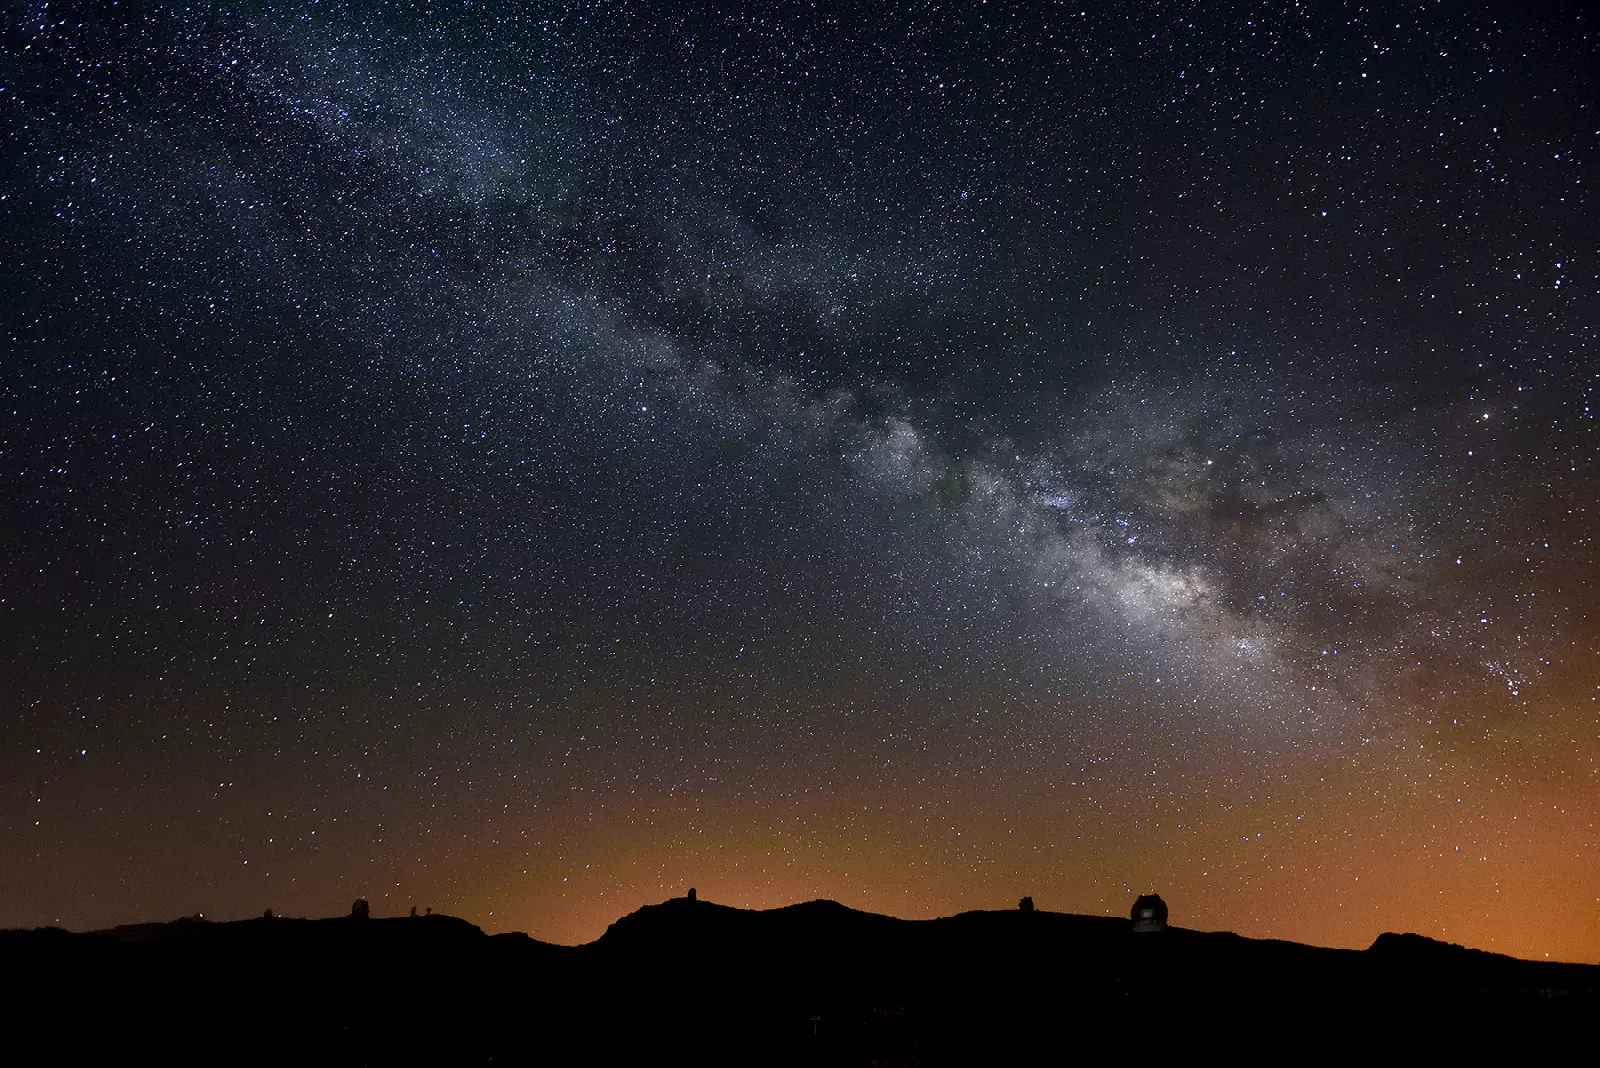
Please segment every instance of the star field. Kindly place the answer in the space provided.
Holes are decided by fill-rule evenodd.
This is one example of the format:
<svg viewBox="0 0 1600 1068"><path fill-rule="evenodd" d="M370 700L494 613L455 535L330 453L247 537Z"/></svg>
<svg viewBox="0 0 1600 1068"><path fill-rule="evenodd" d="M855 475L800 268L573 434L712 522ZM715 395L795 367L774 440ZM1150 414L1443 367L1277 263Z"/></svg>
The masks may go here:
<svg viewBox="0 0 1600 1068"><path fill-rule="evenodd" d="M822 896L907 917L1011 905L1124 914L1133 895L1158 888L1182 925L1356 947L1391 928L1526 956L1600 958L1600 622L1596 622L1599 233L1588 185L1597 136L1593 15L1586 8L1120 5L465 4L27 5L0 26L0 924L90 927L183 914L335 913L363 895L383 914L421 905L554 941L587 941L623 912L684 890L751 908Z"/></svg>

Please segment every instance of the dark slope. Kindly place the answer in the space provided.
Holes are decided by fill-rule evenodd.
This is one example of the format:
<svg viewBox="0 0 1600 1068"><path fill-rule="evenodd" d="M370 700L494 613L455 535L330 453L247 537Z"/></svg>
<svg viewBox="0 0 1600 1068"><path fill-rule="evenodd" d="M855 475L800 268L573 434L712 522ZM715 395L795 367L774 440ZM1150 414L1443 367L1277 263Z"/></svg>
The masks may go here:
<svg viewBox="0 0 1600 1068"><path fill-rule="evenodd" d="M262 919L225 923L183 920L168 924L144 924L79 935L52 930L0 933L0 957L9 981L30 977L11 1002L27 1005L27 1027L9 1027L68 1063L284 1064L531 1063L510 1056L516 1051L561 1040L538 1026L571 1011L570 994L562 980L574 950L514 935L490 936L464 920L441 915L412 919ZM551 1006L529 1013L529 1006L548 1000Z"/></svg>
<svg viewBox="0 0 1600 1068"><path fill-rule="evenodd" d="M60 931L0 932L0 961L15 992L7 999L11 1052L46 1048L55 1063L970 1065L1169 1058L1268 1063L1429 1062L1584 1063L1600 1007L1600 967L1520 961L1408 935L1384 935L1367 951L1337 950L1178 929L1134 935L1127 920L1034 912L975 912L929 921L904 921L818 901L760 913L679 898L626 915L588 946L562 948L517 935L490 936L458 918L180 921L77 935Z"/></svg>

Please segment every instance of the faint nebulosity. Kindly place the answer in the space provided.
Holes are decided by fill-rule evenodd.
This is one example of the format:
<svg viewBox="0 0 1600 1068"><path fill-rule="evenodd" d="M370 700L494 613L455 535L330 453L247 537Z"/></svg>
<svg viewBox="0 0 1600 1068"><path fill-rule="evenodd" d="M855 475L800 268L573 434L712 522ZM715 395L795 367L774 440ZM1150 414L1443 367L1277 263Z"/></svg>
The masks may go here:
<svg viewBox="0 0 1600 1068"><path fill-rule="evenodd" d="M8 10L0 43L0 695L0 925L94 926L167 916L337 912L362 895L383 915L418 904L555 941L586 941L621 913L697 885L708 899L759 908L820 896L910 917L1009 905L1124 914L1135 895L1159 888L1178 924L1352 946L1394 928L1529 956L1600 957L1600 625L1596 619L1597 451L1596 17L1586 8L1270 5L1250 13L1199 6L465 4L41 5Z"/></svg>

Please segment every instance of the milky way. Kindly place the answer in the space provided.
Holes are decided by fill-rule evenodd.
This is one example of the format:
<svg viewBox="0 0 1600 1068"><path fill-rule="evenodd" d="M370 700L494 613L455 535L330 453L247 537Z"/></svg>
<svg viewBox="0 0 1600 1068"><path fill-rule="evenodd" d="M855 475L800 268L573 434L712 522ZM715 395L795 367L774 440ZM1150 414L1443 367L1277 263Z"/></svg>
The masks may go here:
<svg viewBox="0 0 1600 1068"><path fill-rule="evenodd" d="M559 941L590 939L618 914L696 883L705 897L762 908L816 895L910 916L1012 904L1121 913L1130 894L1159 887L1188 924L1359 946L1388 925L1525 954L1600 955L1600 924L1551 931L1530 917L1593 898L1600 741L1595 620L1595 225L1585 180L1595 137L1589 13L1208 12L1175 4L1041 13L911 4L890 9L249 4L201 14L160 5L17 10L0 41L5 348L0 386L1 616L0 923L86 926L191 912L338 911L359 893L392 912L418 902Z"/></svg>

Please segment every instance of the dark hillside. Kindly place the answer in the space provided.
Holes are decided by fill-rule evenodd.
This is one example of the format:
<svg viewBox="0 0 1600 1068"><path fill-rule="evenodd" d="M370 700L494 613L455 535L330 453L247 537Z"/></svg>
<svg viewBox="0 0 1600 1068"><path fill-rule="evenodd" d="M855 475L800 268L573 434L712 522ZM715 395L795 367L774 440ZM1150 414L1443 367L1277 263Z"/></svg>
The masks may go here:
<svg viewBox="0 0 1600 1068"><path fill-rule="evenodd" d="M967 1065L1179 1058L1269 1063L1583 1063L1600 1010L1600 967L1522 961L1407 935L1385 935L1364 952L1177 929L1135 934L1128 920L1026 911L975 912L929 921L904 921L818 901L760 913L677 898L621 918L594 944L564 948L517 935L491 936L453 917L306 920L274 918L225 923L185 920L79 935L57 930L0 932L0 955L12 984L11 1047L50 1050L54 1063L315 1064Z"/></svg>

